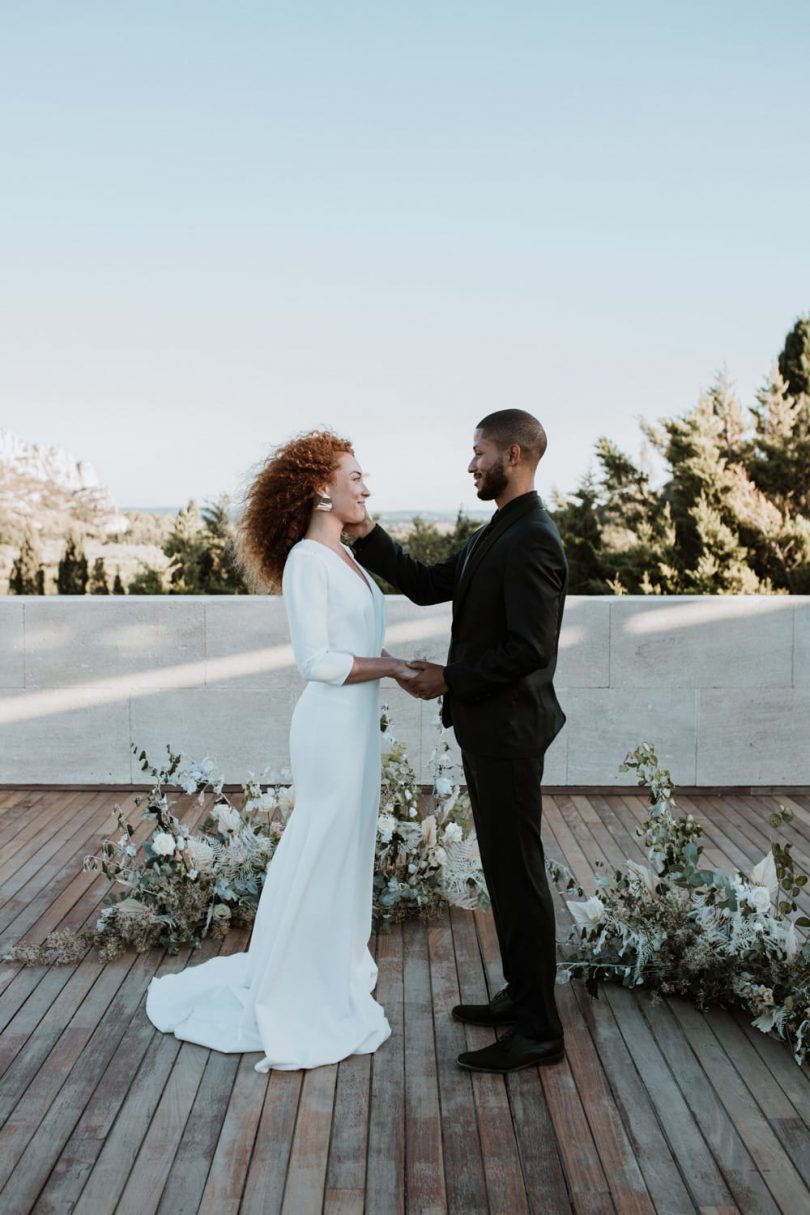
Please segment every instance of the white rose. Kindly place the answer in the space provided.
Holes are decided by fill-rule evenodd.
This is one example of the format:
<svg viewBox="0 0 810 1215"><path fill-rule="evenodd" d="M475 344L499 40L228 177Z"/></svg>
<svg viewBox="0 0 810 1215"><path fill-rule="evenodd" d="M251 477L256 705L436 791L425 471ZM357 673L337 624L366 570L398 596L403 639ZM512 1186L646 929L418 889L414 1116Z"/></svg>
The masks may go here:
<svg viewBox="0 0 810 1215"><path fill-rule="evenodd" d="M450 796L453 790L453 785L450 779L445 776L440 776L435 783L435 787L436 795L440 798L445 798Z"/></svg>
<svg viewBox="0 0 810 1215"><path fill-rule="evenodd" d="M267 813L272 812L276 805L276 798L273 790L268 790L251 799L247 804L257 812L262 813Z"/></svg>
<svg viewBox="0 0 810 1215"><path fill-rule="evenodd" d="M381 813L378 819L378 832L381 842L386 843L390 842L396 823L395 817L389 814Z"/></svg>
<svg viewBox="0 0 810 1215"><path fill-rule="evenodd" d="M444 837L446 841L453 842L460 842L463 837L463 831L459 824L450 821L444 829Z"/></svg>
<svg viewBox="0 0 810 1215"><path fill-rule="evenodd" d="M746 892L746 901L756 912L763 913L769 911L771 900L769 891L767 887L763 885L756 885L749 888Z"/></svg>
<svg viewBox="0 0 810 1215"><path fill-rule="evenodd" d="M606 906L599 897L595 895L583 902L565 901L576 923L580 925L593 926L597 924L602 920Z"/></svg>
<svg viewBox="0 0 810 1215"><path fill-rule="evenodd" d="M175 840L173 836L166 832L157 832L153 837L151 842L153 851L158 855L163 856L168 856L173 854L175 850Z"/></svg>
<svg viewBox="0 0 810 1215"><path fill-rule="evenodd" d="M230 806L219 806L217 809L217 823L219 832L225 834L238 831L242 825L242 820L238 811Z"/></svg>

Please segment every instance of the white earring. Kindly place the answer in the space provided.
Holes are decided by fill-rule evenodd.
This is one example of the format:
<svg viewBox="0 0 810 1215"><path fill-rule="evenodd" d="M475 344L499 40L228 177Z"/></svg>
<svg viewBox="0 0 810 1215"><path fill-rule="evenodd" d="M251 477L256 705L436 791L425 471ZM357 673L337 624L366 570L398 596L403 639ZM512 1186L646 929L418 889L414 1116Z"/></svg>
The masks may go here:
<svg viewBox="0 0 810 1215"><path fill-rule="evenodd" d="M316 505L315 509L316 509L328 512L333 510L333 505L331 497L328 495L321 495L320 500Z"/></svg>

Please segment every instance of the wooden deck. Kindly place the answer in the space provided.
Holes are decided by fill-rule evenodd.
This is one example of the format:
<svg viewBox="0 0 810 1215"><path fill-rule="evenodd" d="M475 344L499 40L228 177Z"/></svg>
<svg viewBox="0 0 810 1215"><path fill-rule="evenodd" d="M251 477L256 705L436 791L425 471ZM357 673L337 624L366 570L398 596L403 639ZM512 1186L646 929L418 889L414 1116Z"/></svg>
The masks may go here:
<svg viewBox="0 0 810 1215"><path fill-rule="evenodd" d="M427 925L411 921L372 942L381 969L377 991L394 1031L378 1052L308 1071L255 1073L255 1056L218 1054L154 1031L143 1010L150 976L183 968L191 954L134 953L103 966L89 956L73 967L0 967L0 1210L5 1215L35 1212L140 1215L154 1211L302 1215L477 1213L650 1212L810 1212L810 1075L794 1063L787 1046L750 1028L742 1017L719 1011L703 1015L680 999L653 1004L646 993L607 986L595 1001L576 983L558 988L568 1050L564 1063L507 1077L469 1073L455 1064L458 1052L491 1042L494 1031L462 1026L448 1014L455 1001L483 1001L503 983L491 915L454 910ZM116 800L138 821L133 794L94 790L0 790L0 948L42 939L49 929L93 922L108 883L81 870L81 858L115 829L111 809ZM642 859L632 829L645 815L643 796L558 793L544 798L544 835L549 855L565 859L588 890L594 860ZM771 833L766 816L782 800L797 816L781 832L804 867L810 866L810 797L727 794L678 798L706 827L710 863L750 867L766 850ZM246 933L233 933L223 941L207 942L200 957L246 948ZM189 822L201 813L193 798L179 799ZM558 899L558 937L566 932L569 913Z"/></svg>

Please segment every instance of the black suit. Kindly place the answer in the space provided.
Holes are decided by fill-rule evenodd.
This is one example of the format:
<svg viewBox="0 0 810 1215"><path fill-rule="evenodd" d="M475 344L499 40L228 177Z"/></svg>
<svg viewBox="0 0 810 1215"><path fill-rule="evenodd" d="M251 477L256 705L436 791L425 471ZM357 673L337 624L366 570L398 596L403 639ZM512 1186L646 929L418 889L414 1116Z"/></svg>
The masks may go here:
<svg viewBox="0 0 810 1215"><path fill-rule="evenodd" d="M421 605L453 600L453 622L442 714L445 725L452 725L459 744L508 987L518 1009L518 1027L532 1036L563 1037L554 996L556 953L554 906L547 882L540 829L542 808L541 789L544 753L566 720L552 687L568 577L567 562L557 529L535 490L511 500L465 547L446 561L428 566L411 558L379 525L353 547L358 560Z"/></svg>

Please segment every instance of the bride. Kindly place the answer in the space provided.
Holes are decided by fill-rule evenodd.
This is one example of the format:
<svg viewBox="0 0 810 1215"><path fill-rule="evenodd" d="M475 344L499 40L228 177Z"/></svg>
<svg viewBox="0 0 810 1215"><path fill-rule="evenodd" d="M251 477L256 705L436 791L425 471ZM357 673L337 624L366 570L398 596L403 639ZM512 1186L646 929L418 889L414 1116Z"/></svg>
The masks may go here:
<svg viewBox="0 0 810 1215"><path fill-rule="evenodd" d="M254 1070L311 1068L377 1049L392 1033L383 1008L372 996L378 969L369 949L375 847L380 785L379 680L391 676L404 685L419 672L383 649L386 598L341 542L342 528L365 520L368 491L350 443L328 431L312 431L275 450L249 487L238 537L240 561L251 588L282 589L296 666L307 683L292 713L289 748L296 803L267 870L247 951L218 957L151 980L146 1003L147 1016L160 1031L222 1052L262 1052Z"/></svg>

